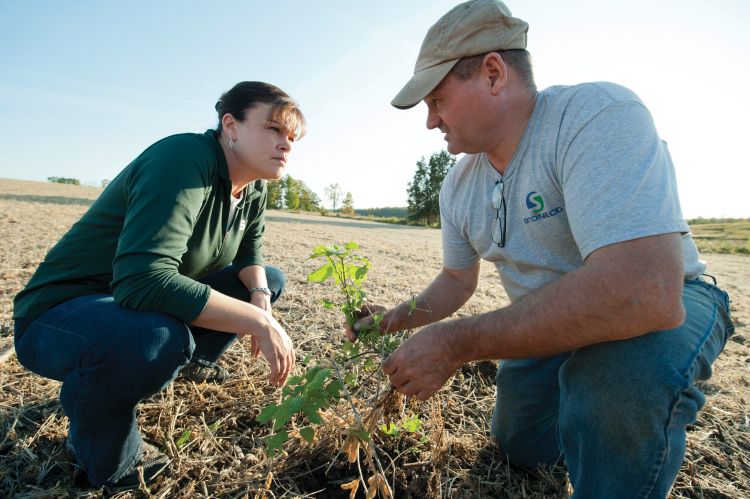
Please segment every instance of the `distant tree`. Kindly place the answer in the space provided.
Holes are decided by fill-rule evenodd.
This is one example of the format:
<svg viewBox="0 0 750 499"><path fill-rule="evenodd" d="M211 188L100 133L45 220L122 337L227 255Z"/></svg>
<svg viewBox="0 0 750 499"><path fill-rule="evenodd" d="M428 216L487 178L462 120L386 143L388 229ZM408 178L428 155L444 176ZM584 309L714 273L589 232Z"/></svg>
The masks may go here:
<svg viewBox="0 0 750 499"><path fill-rule="evenodd" d="M455 163L455 157L446 151L441 151L431 155L427 163L423 156L417 163L417 168L414 178L407 186L409 219L433 225L439 223L440 210L439 205L439 194L442 183L449 170Z"/></svg>
<svg viewBox="0 0 750 499"><path fill-rule="evenodd" d="M283 197L282 188L283 180L278 180L276 181L270 181L266 182L267 190L267 208L272 209L278 209L283 208Z"/></svg>
<svg viewBox="0 0 750 499"><path fill-rule="evenodd" d="M347 192L342 203L341 212L348 215L354 215L355 212L354 207L354 203L353 196L351 192Z"/></svg>
<svg viewBox="0 0 750 499"><path fill-rule="evenodd" d="M284 186L284 203L287 210L298 210L300 207L300 199L299 182L290 176L288 175L283 178Z"/></svg>
<svg viewBox="0 0 750 499"><path fill-rule="evenodd" d="M341 186L337 183L333 183L335 184L331 184L325 188L325 195L331 202L334 213L335 213L338 205L338 201L340 200L343 193Z"/></svg>
<svg viewBox="0 0 750 499"><path fill-rule="evenodd" d="M365 216L386 217L406 218L408 213L407 207L383 207L381 208L355 209L355 212L359 215Z"/></svg>
<svg viewBox="0 0 750 499"><path fill-rule="evenodd" d="M299 200L299 209L306 211L319 211L321 202L317 194L310 189L302 180L298 180Z"/></svg>
<svg viewBox="0 0 750 499"><path fill-rule="evenodd" d="M80 185L80 180L76 178L56 177L48 177L47 179L49 182L67 184L76 185Z"/></svg>
<svg viewBox="0 0 750 499"><path fill-rule="evenodd" d="M314 192L301 180L295 179L289 175L284 175L280 180L267 182L268 197L267 206L270 209L285 209L290 210L319 211L321 208L321 202L319 196Z"/></svg>

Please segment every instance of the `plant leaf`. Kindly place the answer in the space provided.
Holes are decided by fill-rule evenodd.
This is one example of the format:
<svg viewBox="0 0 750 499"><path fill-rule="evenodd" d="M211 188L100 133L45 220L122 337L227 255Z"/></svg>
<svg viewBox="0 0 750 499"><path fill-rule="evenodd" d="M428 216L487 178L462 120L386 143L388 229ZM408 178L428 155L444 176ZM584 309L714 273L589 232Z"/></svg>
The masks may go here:
<svg viewBox="0 0 750 499"><path fill-rule="evenodd" d="M283 430L271 436L264 437L266 443L267 451L270 457L274 456L278 450L281 450L282 446L288 439L288 431Z"/></svg>
<svg viewBox="0 0 750 499"><path fill-rule="evenodd" d="M299 396L284 400L278 407L274 419L273 431L277 431L287 423L296 412L298 412L304 401L303 397Z"/></svg>
<svg viewBox="0 0 750 499"><path fill-rule="evenodd" d="M265 407L256 418L256 422L266 422L271 420L275 418L275 416L278 406L274 404Z"/></svg>
<svg viewBox="0 0 750 499"><path fill-rule="evenodd" d="M402 423L403 427L407 432L414 433L419 431L422 427L422 422L418 415L414 415Z"/></svg>
<svg viewBox="0 0 750 499"><path fill-rule="evenodd" d="M334 269L330 263L326 263L319 268L308 275L307 278L308 282L322 283L329 279L333 274Z"/></svg>
<svg viewBox="0 0 750 499"><path fill-rule="evenodd" d="M302 411L310 422L316 424L323 424L323 420L318 413L318 408L315 404L307 403L302 406Z"/></svg>
<svg viewBox="0 0 750 499"><path fill-rule="evenodd" d="M312 443L314 439L315 433L315 432L314 428L310 427L304 427L299 430L301 435L308 443Z"/></svg>
<svg viewBox="0 0 750 499"><path fill-rule="evenodd" d="M310 256L310 258L317 258L325 255L326 253L326 247L323 245L319 245L314 248Z"/></svg>
<svg viewBox="0 0 750 499"><path fill-rule="evenodd" d="M391 422L386 425L387 424L381 424L379 427L382 432L387 435L392 437L397 436L398 436L399 431L397 426L393 423Z"/></svg>
<svg viewBox="0 0 750 499"><path fill-rule="evenodd" d="M349 372L344 376L344 380L347 386L352 387L356 386L358 380L356 372Z"/></svg>
<svg viewBox="0 0 750 499"><path fill-rule="evenodd" d="M331 374L331 369L325 368L319 370L315 375L313 379L307 383L306 387L306 391L308 392L320 390L326 380Z"/></svg>
<svg viewBox="0 0 750 499"><path fill-rule="evenodd" d="M183 431L179 438L178 439L175 443L176 447L181 447L187 443L190 439L192 432L192 430L188 429L184 431Z"/></svg>
<svg viewBox="0 0 750 499"><path fill-rule="evenodd" d="M413 297L410 301L409 304L410 312L409 310L409 315L411 315L416 308L417 303L416 302L416 298Z"/></svg>
<svg viewBox="0 0 750 499"><path fill-rule="evenodd" d="M341 396L341 392L343 389L343 385L339 380L335 380L327 385L326 388L327 393L336 399L339 399Z"/></svg>

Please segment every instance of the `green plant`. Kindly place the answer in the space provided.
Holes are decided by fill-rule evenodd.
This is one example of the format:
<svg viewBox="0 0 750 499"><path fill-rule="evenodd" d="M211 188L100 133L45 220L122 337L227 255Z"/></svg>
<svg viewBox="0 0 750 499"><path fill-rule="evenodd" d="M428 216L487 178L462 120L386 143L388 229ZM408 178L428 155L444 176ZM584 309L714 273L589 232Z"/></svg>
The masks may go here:
<svg viewBox="0 0 750 499"><path fill-rule="evenodd" d="M328 359L317 361L300 376L291 376L282 391L282 400L277 404L272 404L263 409L257 419L260 423L273 420L272 433L266 441L269 454L273 456L290 436L282 428L297 414L304 416L309 423L317 425L324 423L318 413L344 398L351 398L350 390L358 390L368 375L377 372L382 362L400 343L399 335L384 335L380 333L380 325L383 318L382 312L374 315L372 323L357 333L357 342L344 341L339 351L330 353ZM366 292L363 288L363 283L371 266L369 260L356 252L360 247L352 241L344 245L320 246L314 248L309 258L323 260L323 264L307 276L308 282L321 283L334 280L341 294L341 300L322 299L323 306L328 309L341 309L349 328L353 328L367 302ZM315 434L314 427L308 426L299 431L307 441L313 441ZM313 364L310 358L303 360L304 365ZM362 434L363 440L370 438Z"/></svg>
<svg viewBox="0 0 750 499"><path fill-rule="evenodd" d="M342 451L351 463L359 459L359 450L364 448L366 460L375 474L368 482L380 490L389 490L377 457L372 450L373 444L371 436L379 420L393 408L396 393L386 381L380 368L385 360L400 344L403 334L381 334L382 313L374 313L370 324L357 332L356 341L342 341L338 350L328 351L325 359L314 361L307 357L301 364L309 366L302 375L290 377L282 392L280 402L265 407L257 418L259 422L273 421L272 432L265 440L269 456L273 456L282 449L290 434L285 428L290 421L304 422L299 434L308 442L313 443L316 433L315 427L324 423L322 412L340 402L349 412L348 417L338 419L347 423ZM359 246L351 241L344 245L316 246L308 258L324 262L308 276L307 281L320 284L333 280L338 290L339 299L322 299L323 306L328 309L339 309L343 314L347 325L352 331L355 323L367 310L367 297L363 284L371 267L370 261L358 253ZM364 391L368 391L369 406L359 407L355 400ZM412 299L411 310L416 305Z"/></svg>
<svg viewBox="0 0 750 499"><path fill-rule="evenodd" d="M401 426L398 425L392 422L385 423L380 425L379 428L381 432L391 437L399 437L402 432L411 433L422 433L423 422L418 415L414 414L402 422Z"/></svg>

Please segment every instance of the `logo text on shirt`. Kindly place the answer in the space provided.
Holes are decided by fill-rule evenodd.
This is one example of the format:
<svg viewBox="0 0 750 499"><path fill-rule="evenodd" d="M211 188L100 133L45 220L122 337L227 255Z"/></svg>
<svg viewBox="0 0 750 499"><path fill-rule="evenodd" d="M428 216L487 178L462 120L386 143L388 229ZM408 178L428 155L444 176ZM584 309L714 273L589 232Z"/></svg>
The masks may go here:
<svg viewBox="0 0 750 499"><path fill-rule="evenodd" d="M531 210L534 215L529 217L524 218L524 223L526 224L539 221L557 215L565 210L561 207L556 207L546 212L542 212L545 208L545 204L542 196L535 191L530 191L526 197L526 205L529 210Z"/></svg>

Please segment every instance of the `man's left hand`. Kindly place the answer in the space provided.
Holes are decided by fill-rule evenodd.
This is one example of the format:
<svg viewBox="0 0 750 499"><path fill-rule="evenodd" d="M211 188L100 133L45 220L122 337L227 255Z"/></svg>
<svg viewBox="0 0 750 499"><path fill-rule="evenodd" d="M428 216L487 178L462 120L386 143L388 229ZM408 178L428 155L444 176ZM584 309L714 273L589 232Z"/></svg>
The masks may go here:
<svg viewBox="0 0 750 499"><path fill-rule="evenodd" d="M383 370L389 377L391 384L400 392L408 396L414 395L420 400L426 400L439 390L456 371L462 363L455 348L451 348L449 324L437 323L425 327L402 343L383 365Z"/></svg>

